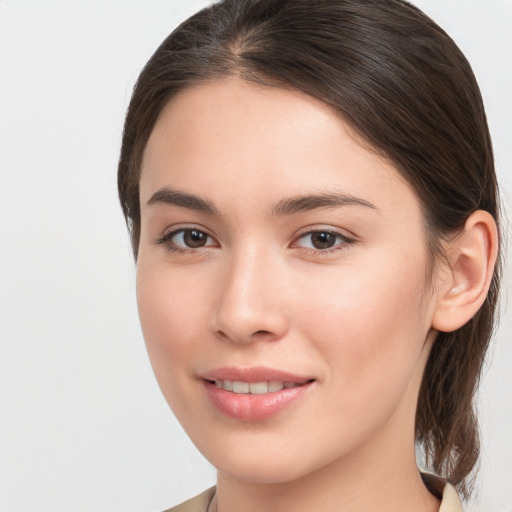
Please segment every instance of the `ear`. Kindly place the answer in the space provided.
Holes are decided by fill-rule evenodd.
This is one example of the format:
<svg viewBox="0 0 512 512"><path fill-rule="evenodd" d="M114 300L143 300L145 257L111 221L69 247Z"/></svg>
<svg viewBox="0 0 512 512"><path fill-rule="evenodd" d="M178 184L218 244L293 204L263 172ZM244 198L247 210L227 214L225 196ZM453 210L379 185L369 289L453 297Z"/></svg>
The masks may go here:
<svg viewBox="0 0 512 512"><path fill-rule="evenodd" d="M488 292L497 258L498 248L498 236L496 224L492 216L486 211L478 210L467 219L462 233L449 243L446 249L449 266L438 277L438 299L433 318L433 328L439 331L450 332L460 328L474 316L484 302Z"/></svg>

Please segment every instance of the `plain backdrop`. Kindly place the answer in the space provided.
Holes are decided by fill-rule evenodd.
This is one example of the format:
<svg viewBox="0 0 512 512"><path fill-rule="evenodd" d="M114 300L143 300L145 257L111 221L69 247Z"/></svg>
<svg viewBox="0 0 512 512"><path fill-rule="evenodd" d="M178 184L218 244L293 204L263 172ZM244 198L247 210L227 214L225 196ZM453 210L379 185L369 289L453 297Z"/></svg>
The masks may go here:
<svg viewBox="0 0 512 512"><path fill-rule="evenodd" d="M166 509L214 483L214 471L189 442L161 396L151 370L138 323L134 292L135 268L117 198L116 169L124 113L136 75L158 45L177 23L208 3L202 0L0 0L0 511L5 512L150 512ZM472 63L485 99L502 189L504 211L512 205L512 2L508 0L419 0L415 1L451 34ZM474 508L488 512L512 512L512 322L505 303L511 289L510 269L505 278L503 315L478 397L484 449Z"/></svg>

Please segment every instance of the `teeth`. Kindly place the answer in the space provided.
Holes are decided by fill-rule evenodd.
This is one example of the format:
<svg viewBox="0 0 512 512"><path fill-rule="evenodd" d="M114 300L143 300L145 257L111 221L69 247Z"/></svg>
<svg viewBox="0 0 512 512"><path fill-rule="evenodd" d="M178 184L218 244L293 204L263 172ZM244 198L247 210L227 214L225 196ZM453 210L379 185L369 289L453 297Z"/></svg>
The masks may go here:
<svg viewBox="0 0 512 512"><path fill-rule="evenodd" d="M268 393L268 386L267 382L259 382L257 383L250 383L249 386L249 390L251 394L261 394Z"/></svg>
<svg viewBox="0 0 512 512"><path fill-rule="evenodd" d="M268 384L268 391L270 392L274 392L279 391L284 388L284 383L279 381L270 381Z"/></svg>
<svg viewBox="0 0 512 512"><path fill-rule="evenodd" d="M240 394L244 393L245 394L249 393L249 383L245 382L235 381L233 381L233 387L232 391L235 393Z"/></svg>
<svg viewBox="0 0 512 512"><path fill-rule="evenodd" d="M216 380L215 383L216 387L239 394L265 394L279 391L285 388L292 388L302 385L294 382L270 381L266 381L251 383L241 381L221 380Z"/></svg>

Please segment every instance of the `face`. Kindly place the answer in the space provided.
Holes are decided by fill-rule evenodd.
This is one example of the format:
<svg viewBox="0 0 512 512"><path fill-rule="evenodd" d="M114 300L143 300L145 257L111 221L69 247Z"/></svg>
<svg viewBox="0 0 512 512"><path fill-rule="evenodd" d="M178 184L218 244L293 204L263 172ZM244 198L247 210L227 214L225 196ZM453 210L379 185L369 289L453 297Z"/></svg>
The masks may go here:
<svg viewBox="0 0 512 512"><path fill-rule="evenodd" d="M141 232L137 272L137 294L140 319L154 371L168 403L199 450L226 476L260 482L286 482L332 467L409 456L413 451L415 406L421 377L433 336L431 324L436 298L427 276L428 262L420 202L392 165L367 148L327 105L299 92L253 85L233 79L195 86L179 93L162 111L145 150L140 184Z"/></svg>

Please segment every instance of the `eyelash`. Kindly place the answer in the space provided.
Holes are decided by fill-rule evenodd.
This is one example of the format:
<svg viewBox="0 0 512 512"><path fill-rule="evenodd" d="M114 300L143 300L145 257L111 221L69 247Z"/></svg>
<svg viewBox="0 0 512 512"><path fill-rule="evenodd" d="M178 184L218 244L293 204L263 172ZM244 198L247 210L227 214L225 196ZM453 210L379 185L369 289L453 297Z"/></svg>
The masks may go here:
<svg viewBox="0 0 512 512"><path fill-rule="evenodd" d="M331 247L323 249L299 247L295 247L309 254L323 256L337 252L346 250L349 245L353 244L355 240L334 230L324 229L315 229L303 233L296 237L290 246L294 247L299 241L315 234L325 234L333 236L339 241ZM181 233L184 235L194 231L203 235L209 238L213 238L207 232L197 228L192 227L188 228L182 228L176 229L164 235L154 242L158 245L163 245L167 251L174 253L188 254L197 252L202 249L207 249L212 246L202 246L195 248L185 248L172 243L172 239L177 235Z"/></svg>
<svg viewBox="0 0 512 512"><path fill-rule="evenodd" d="M173 253L178 253L185 254L197 252L200 249L206 249L210 246L203 247L193 248L180 247L173 243L172 240L175 236L181 233L184 235L191 232L196 232L206 236L208 240L208 238L213 238L205 231L201 229L193 227L182 227L165 234L154 242L158 245L163 245L166 250Z"/></svg>
<svg viewBox="0 0 512 512"><path fill-rule="evenodd" d="M331 247L323 249L298 247L298 249L306 251L310 254L324 256L337 252L346 250L348 246L354 243L355 239L342 234L336 231L328 229L313 229L315 230L310 230L301 234L294 240L293 244L296 244L300 240L315 234L325 234L333 236L339 241Z"/></svg>

